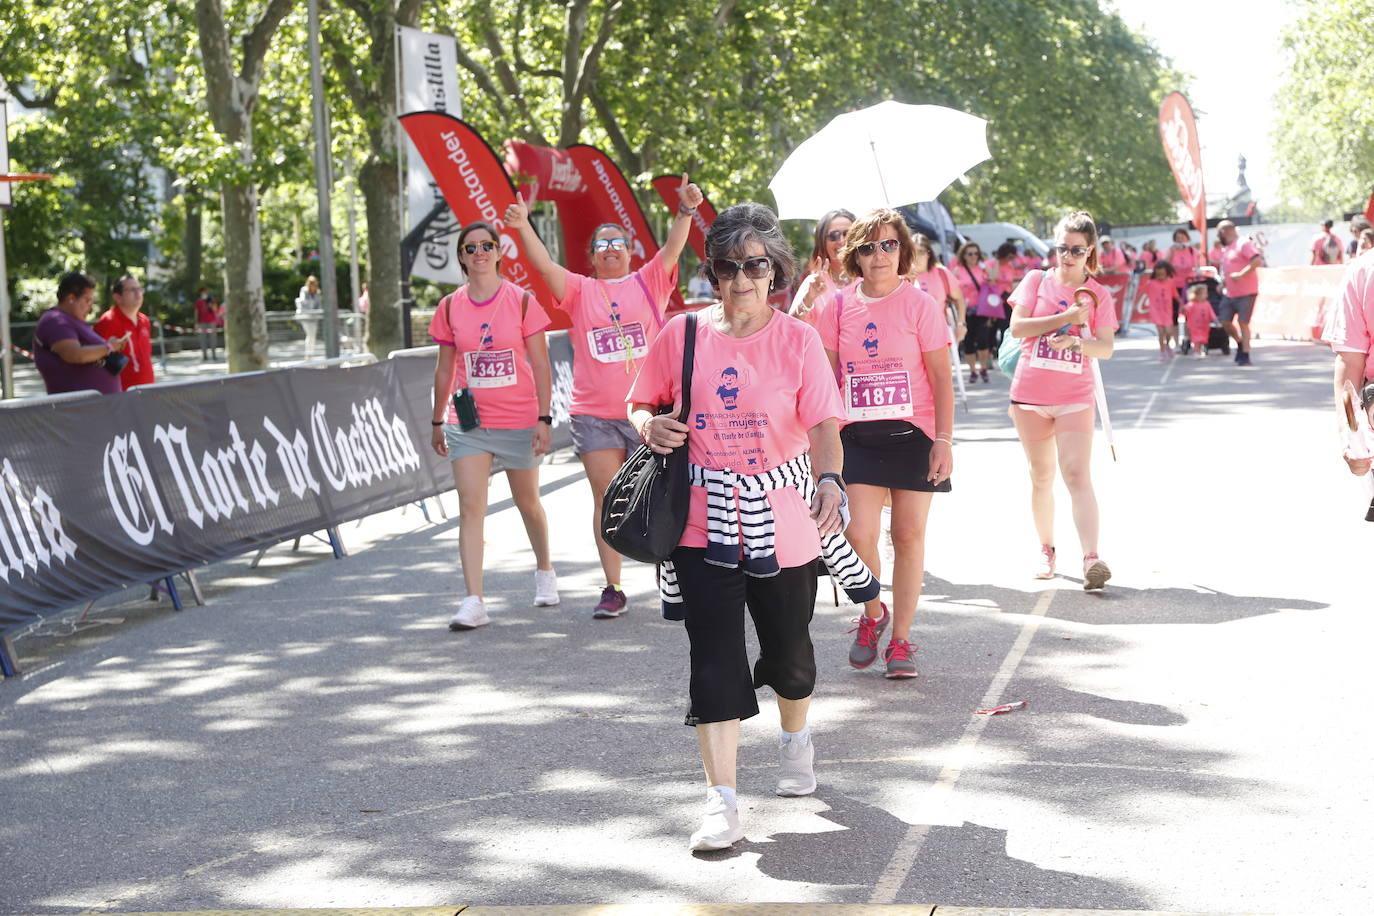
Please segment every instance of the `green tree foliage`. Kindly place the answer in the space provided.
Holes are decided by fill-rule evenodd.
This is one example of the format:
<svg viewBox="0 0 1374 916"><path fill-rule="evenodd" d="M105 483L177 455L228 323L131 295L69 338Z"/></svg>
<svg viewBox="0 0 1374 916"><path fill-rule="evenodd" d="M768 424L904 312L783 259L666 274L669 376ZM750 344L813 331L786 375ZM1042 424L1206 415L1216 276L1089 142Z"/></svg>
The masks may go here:
<svg viewBox="0 0 1374 916"><path fill-rule="evenodd" d="M1287 78L1276 98L1277 115L1273 137L1275 156L1280 168L1280 193L1296 211L1313 218L1363 209L1374 186L1374 89L1362 64L1369 52L1369 23L1374 22L1374 0L1295 0L1291 22L1281 35Z"/></svg>

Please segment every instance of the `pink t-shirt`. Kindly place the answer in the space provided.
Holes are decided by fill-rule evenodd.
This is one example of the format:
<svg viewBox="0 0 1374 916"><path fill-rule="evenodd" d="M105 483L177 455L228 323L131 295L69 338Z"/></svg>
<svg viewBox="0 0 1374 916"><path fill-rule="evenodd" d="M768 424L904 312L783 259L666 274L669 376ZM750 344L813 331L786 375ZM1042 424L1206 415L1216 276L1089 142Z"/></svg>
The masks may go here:
<svg viewBox="0 0 1374 916"><path fill-rule="evenodd" d="M843 419L844 412L831 368L816 330L805 323L775 311L763 329L744 338L730 337L713 328L707 309L699 313L687 444L690 461L702 467L754 475L778 466L810 450L809 430L826 419ZM653 404L680 404L685 315L670 320L651 348L630 391L630 402ZM769 490L768 497L775 519L777 560L782 567L797 567L819 556L820 538L809 508L796 489ZM688 519L679 546L706 547L706 489L693 487Z"/></svg>
<svg viewBox="0 0 1374 916"><path fill-rule="evenodd" d="M1314 238L1310 248L1314 256L1313 264L1339 264L1344 262L1344 246L1340 240L1334 233L1322 232Z"/></svg>
<svg viewBox="0 0 1374 916"><path fill-rule="evenodd" d="M1141 279L1139 287L1141 295L1146 298L1150 321L1157 325L1174 325L1172 304L1175 296L1176 288L1172 280L1158 280L1151 278Z"/></svg>
<svg viewBox="0 0 1374 916"><path fill-rule="evenodd" d="M978 298L978 287L980 283L985 289L988 285L988 273L981 265L974 267L971 271L961 264L953 262L949 266L949 270L958 283L963 294L969 312L971 315Z"/></svg>
<svg viewBox="0 0 1374 916"><path fill-rule="evenodd" d="M1195 344L1199 343L1205 345L1212 323L1215 319L1215 313L1209 301L1204 299L1185 302L1181 309L1184 316L1189 338Z"/></svg>
<svg viewBox="0 0 1374 916"><path fill-rule="evenodd" d="M1229 297L1239 297L1257 294L1259 281L1257 270L1237 279L1230 277L1232 273L1242 270L1256 257L1262 253L1251 240L1238 237L1220 250L1220 268L1223 274L1225 294Z"/></svg>
<svg viewBox="0 0 1374 916"><path fill-rule="evenodd" d="M570 337L574 353L571 414L618 420L626 418L625 398L638 367L664 324L663 314L676 281L677 266L666 272L660 257L653 256L636 272L616 281L606 281L566 271L564 299L554 305L568 312L572 320Z"/></svg>
<svg viewBox="0 0 1374 916"><path fill-rule="evenodd" d="M1054 351L1046 344L1052 333L1024 339L1010 393L1011 401L1044 406L1075 404L1092 404L1094 400L1094 381L1089 356L1068 350ZM1043 317L1063 312L1071 306L1074 288L1061 283L1052 272L1046 272L1040 282L1035 303L1026 303L1035 280L1029 277L1011 297L1012 306L1025 306L1027 317ZM1116 329L1119 324L1110 290L1090 277L1084 285L1097 294L1098 302L1089 323L1089 332L1092 337L1102 328ZM1082 326L1075 326L1070 333L1083 338Z"/></svg>
<svg viewBox="0 0 1374 916"><path fill-rule="evenodd" d="M1175 271L1174 284L1180 291L1186 288L1189 278L1197 273L1197 269L1202 265L1201 256L1197 249L1190 244L1182 248L1172 247L1166 249L1163 255L1165 261L1169 262Z"/></svg>
<svg viewBox="0 0 1374 916"><path fill-rule="evenodd" d="M1112 249L1100 251L1099 256L1099 268L1102 273L1112 274L1128 272L1126 255L1120 248L1114 245Z"/></svg>
<svg viewBox="0 0 1374 916"><path fill-rule="evenodd" d="M1346 269L1341 302L1330 307L1322 336L1335 352L1363 353L1366 358L1365 377L1374 376L1374 248L1355 258Z"/></svg>
<svg viewBox="0 0 1374 916"><path fill-rule="evenodd" d="M1004 262L990 259L984 264L990 278L993 266L997 268L997 280L989 280L993 290L999 295L1005 298L1017 281L1024 275L1024 271L1020 270L1015 258L1010 258Z"/></svg>
<svg viewBox="0 0 1374 916"><path fill-rule="evenodd" d="M930 269L915 277L914 284L941 305L945 303L956 287L955 282L948 269L944 265L936 264Z"/></svg>
<svg viewBox="0 0 1374 916"><path fill-rule="evenodd" d="M934 397L926 371L925 352L943 351L950 341L942 307L930 296L903 280L891 294L878 300L869 300L858 283L843 292L838 304L832 296L819 307L815 325L825 349L837 354L840 391L844 407L844 423L893 419L908 420L933 440L936 434Z"/></svg>
<svg viewBox="0 0 1374 916"><path fill-rule="evenodd" d="M538 419L538 404L532 369L527 357L526 338L544 331L551 321L534 296L529 296L523 322L521 312L525 290L504 279L494 296L479 304L470 298L467 284L441 301L429 326L429 335L439 344L453 347L457 350L453 391L468 387L475 395L481 427L491 429L521 429L534 426ZM457 418L450 399L446 422L457 423Z"/></svg>

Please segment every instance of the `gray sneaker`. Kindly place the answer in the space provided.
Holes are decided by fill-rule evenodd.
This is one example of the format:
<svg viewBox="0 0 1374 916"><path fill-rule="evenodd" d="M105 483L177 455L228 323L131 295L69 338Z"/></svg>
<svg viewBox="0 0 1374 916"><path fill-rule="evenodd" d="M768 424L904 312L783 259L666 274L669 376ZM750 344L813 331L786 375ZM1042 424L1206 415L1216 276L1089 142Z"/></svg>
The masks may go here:
<svg viewBox="0 0 1374 916"><path fill-rule="evenodd" d="M848 632L857 633L849 651L849 664L856 669L864 669L870 666L877 657L879 639L889 624L891 615L885 603L880 603L883 616L877 620L862 613L856 622L857 626Z"/></svg>
<svg viewBox="0 0 1374 916"><path fill-rule="evenodd" d="M803 743L795 740L779 745L779 775L774 794L783 797L799 797L809 795L815 792L817 785L814 769L814 745L809 738Z"/></svg>
<svg viewBox="0 0 1374 916"><path fill-rule="evenodd" d="M913 655L918 647L913 645L906 640L892 638L884 652L886 664L885 677L889 679L909 679L917 677L918 673L914 664Z"/></svg>

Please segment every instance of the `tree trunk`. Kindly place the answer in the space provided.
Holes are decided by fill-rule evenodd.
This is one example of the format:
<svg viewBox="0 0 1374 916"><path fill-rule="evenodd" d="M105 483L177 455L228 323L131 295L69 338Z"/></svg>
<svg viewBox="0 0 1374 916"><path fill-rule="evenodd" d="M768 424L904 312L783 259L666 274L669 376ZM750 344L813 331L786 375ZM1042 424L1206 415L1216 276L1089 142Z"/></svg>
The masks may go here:
<svg viewBox="0 0 1374 916"><path fill-rule="evenodd" d="M182 192L182 201L184 217L184 227L182 244L184 271L181 287L192 301L202 281L201 275L203 266L203 203L199 187L191 184Z"/></svg>
<svg viewBox="0 0 1374 916"><path fill-rule="evenodd" d="M225 293L225 347L230 373L257 371L268 368L268 343L262 275L261 237L256 189L251 184L243 185L225 183L222 188L223 231L227 285Z"/></svg>
<svg viewBox="0 0 1374 916"><path fill-rule="evenodd" d="M381 360L390 352L403 346L402 319L400 305L400 225L401 197L395 158L388 161L379 158L375 149L360 171L359 180L363 193L368 230L369 308L367 348Z"/></svg>

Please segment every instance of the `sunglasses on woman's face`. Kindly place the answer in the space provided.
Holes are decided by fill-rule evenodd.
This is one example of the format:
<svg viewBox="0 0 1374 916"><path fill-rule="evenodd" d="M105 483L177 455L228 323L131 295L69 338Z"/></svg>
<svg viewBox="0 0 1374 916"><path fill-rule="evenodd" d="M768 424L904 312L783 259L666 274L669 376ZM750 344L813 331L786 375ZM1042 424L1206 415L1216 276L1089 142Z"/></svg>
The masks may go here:
<svg viewBox="0 0 1374 916"><path fill-rule="evenodd" d="M1079 246L1073 246L1055 245L1054 250L1062 257L1069 257L1076 258L1083 257L1091 250L1087 247Z"/></svg>
<svg viewBox="0 0 1374 916"><path fill-rule="evenodd" d="M855 250L858 255L865 257L872 256L879 247L885 253L891 254L897 252L900 248L900 241L896 239L885 239L878 242L867 242L857 246Z"/></svg>
<svg viewBox="0 0 1374 916"><path fill-rule="evenodd" d="M593 250L598 253L603 252L608 250L621 251L627 250L628 244L625 238L596 239L593 243Z"/></svg>
<svg viewBox="0 0 1374 916"><path fill-rule="evenodd" d="M842 240L848 232L844 230L829 230L825 236L826 240L830 242L834 242Z"/></svg>
<svg viewBox="0 0 1374 916"><path fill-rule="evenodd" d="M742 270L747 278L753 280L760 280L766 278L772 270L771 260L766 256L758 256L739 261L726 258L714 258L711 262L711 268L718 281L730 281Z"/></svg>
<svg viewBox="0 0 1374 916"><path fill-rule="evenodd" d="M982 257L982 252L975 250L973 250L965 253L965 258L968 259L969 258L978 259Z"/></svg>
<svg viewBox="0 0 1374 916"><path fill-rule="evenodd" d="M471 255L475 254L479 250L483 252L490 252L497 249L497 244L493 241L487 240L476 243L467 243L463 245L463 250L466 254Z"/></svg>

